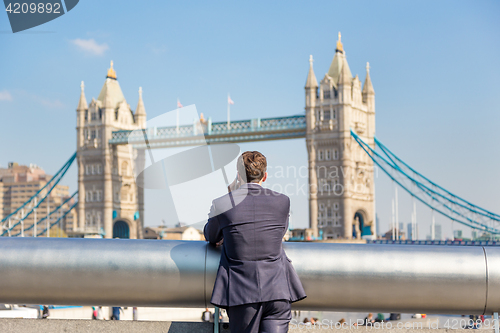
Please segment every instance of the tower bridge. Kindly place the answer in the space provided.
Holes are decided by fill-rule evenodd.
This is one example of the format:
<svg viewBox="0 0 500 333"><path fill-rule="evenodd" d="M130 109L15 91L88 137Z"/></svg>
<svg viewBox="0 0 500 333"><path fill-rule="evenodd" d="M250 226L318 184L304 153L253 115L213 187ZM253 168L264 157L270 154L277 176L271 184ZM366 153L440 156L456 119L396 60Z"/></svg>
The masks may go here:
<svg viewBox="0 0 500 333"><path fill-rule="evenodd" d="M146 150L158 148L305 138L309 175L309 223L314 235L324 239L345 238L360 238L367 235L375 235L374 168L375 164L397 185L431 210L461 224L490 235L500 235L500 215L482 208L448 191L430 180L407 164L375 138L375 95L367 63L364 83L350 72L340 35L331 65L319 83L314 72L312 55L309 60L309 69L305 86L305 114L271 118L257 118L228 122L213 122L202 117L190 125L163 127L147 127L147 117L140 87L138 103L134 112L123 95L112 63L97 99L93 98L87 103L83 82L77 110L77 151L43 188L0 221L3 236L25 235L24 230L33 236L48 235L48 231L76 207L77 219L69 233L83 235L95 234L109 238L142 238L144 219L144 190L141 184L144 180L142 174L136 179L132 170L135 162L144 163ZM59 216L55 223L37 216L37 210L64 175L76 158L78 168L78 202L68 207L63 205L53 208L49 215ZM39 231L41 226L44 219L46 224L45 230Z"/></svg>
<svg viewBox="0 0 500 333"><path fill-rule="evenodd" d="M197 123L175 127L146 128L146 114L141 89L136 110L132 111L121 90L112 63L98 98L87 104L83 84L77 111L77 156L79 172L78 187L81 199L78 204L78 227L82 230L90 230L103 226L105 237L120 237L141 238L144 219L144 191L134 180L131 169L133 161L127 145L131 144L138 150L207 144L231 143L304 138L308 152L310 225L315 236L321 233L323 238L356 238L374 233L373 163L350 136L350 128L355 128L358 134L372 144L375 132L375 115L374 92L368 70L363 88L358 76L353 77L350 71L339 34L336 50L330 68L319 84L314 73L312 55L305 87L305 115L220 122L202 119ZM340 176L331 177L326 170L334 166L343 170ZM143 140L147 136L147 145ZM334 190L342 187L342 191Z"/></svg>

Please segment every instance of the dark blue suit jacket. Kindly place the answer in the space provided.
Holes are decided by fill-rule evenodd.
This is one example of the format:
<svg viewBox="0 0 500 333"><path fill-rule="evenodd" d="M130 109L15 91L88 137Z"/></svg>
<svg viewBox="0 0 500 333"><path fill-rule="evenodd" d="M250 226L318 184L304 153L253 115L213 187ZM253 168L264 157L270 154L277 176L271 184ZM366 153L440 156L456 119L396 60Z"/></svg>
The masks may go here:
<svg viewBox="0 0 500 333"><path fill-rule="evenodd" d="M301 283L290 261L282 248L282 239L288 228L288 221L290 205L290 200L287 196L262 187L255 183L249 183L234 191L213 201L208 221L204 229L205 238L211 243L216 243L224 239L219 267L211 299L212 304L224 308L245 304L281 300L297 301L306 297Z"/></svg>

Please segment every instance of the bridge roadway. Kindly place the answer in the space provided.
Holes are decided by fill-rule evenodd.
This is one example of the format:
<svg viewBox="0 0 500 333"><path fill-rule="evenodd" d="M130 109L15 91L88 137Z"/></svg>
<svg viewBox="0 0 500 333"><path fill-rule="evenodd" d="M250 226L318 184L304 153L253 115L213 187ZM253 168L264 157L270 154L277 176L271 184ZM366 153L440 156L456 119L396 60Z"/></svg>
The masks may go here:
<svg viewBox="0 0 500 333"><path fill-rule="evenodd" d="M227 122L218 122L212 123L210 119L205 122L190 125L163 127L153 127L142 130L137 130L131 131L127 130L113 131L109 143L115 145L131 144L136 148L140 149L151 148L163 148L211 144L234 143L275 140L302 138L306 137L306 119L304 115L296 115L294 116L267 118L258 118L247 120L232 121L228 126Z"/></svg>

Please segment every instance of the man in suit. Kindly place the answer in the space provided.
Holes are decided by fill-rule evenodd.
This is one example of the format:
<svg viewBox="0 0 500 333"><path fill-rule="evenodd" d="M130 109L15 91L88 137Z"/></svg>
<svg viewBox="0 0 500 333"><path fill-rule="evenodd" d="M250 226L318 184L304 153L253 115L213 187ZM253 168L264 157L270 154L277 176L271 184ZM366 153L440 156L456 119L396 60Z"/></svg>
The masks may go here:
<svg viewBox="0 0 500 333"><path fill-rule="evenodd" d="M285 195L262 187L261 185L267 178L267 162L265 156L256 151L248 151L239 156L237 164L237 178L228 188L229 193L213 201L208 221L204 229L205 238L212 244L223 244L219 267L210 303L227 310L231 333L278 333L287 332L291 316L291 303L306 297L301 283L289 259L282 248L282 239L288 228L288 220L291 200Z"/></svg>

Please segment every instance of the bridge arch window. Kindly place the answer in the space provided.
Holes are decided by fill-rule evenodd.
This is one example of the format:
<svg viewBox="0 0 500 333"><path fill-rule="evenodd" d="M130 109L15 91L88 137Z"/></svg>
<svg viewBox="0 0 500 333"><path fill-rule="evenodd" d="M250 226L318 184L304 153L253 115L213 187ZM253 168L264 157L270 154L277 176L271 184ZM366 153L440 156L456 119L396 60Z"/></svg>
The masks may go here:
<svg viewBox="0 0 500 333"><path fill-rule="evenodd" d="M322 150L318 150L318 160L321 161L324 159L324 151Z"/></svg>
<svg viewBox="0 0 500 333"><path fill-rule="evenodd" d="M86 194L86 200L87 202L91 202L92 200L92 195L91 191L87 191Z"/></svg>
<svg viewBox="0 0 500 333"><path fill-rule="evenodd" d="M330 110L324 110L323 113L323 120L329 120L331 119L331 115Z"/></svg>
<svg viewBox="0 0 500 333"><path fill-rule="evenodd" d="M334 210L338 210L339 208L339 203L334 203L333 208L334 206Z"/></svg>
<svg viewBox="0 0 500 333"><path fill-rule="evenodd" d="M331 160L331 150L326 150L325 153L325 160Z"/></svg>
<svg viewBox="0 0 500 333"><path fill-rule="evenodd" d="M326 99L330 99L331 97L331 93L330 89L324 89L323 94L323 98Z"/></svg>
<svg viewBox="0 0 500 333"><path fill-rule="evenodd" d="M333 214L332 207L328 207L327 210L327 217L329 218L333 217Z"/></svg>
<svg viewBox="0 0 500 333"><path fill-rule="evenodd" d="M323 211L325 208L324 204L322 203L320 203L319 206L320 211Z"/></svg>
<svg viewBox="0 0 500 333"><path fill-rule="evenodd" d="M97 174L102 174L102 166L101 164L97 164L96 166L97 170Z"/></svg>
<svg viewBox="0 0 500 333"><path fill-rule="evenodd" d="M334 149L333 152L333 158L334 160L338 160L339 158L339 154L337 149Z"/></svg>
<svg viewBox="0 0 500 333"><path fill-rule="evenodd" d="M340 214L337 212L335 212L334 215L334 225L336 226L340 226Z"/></svg>

